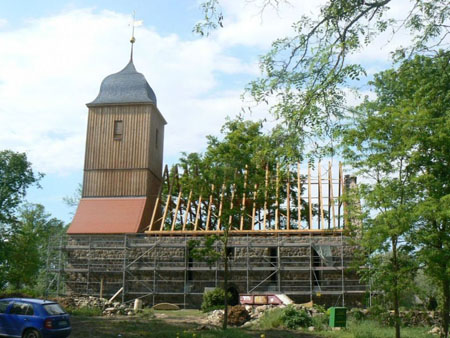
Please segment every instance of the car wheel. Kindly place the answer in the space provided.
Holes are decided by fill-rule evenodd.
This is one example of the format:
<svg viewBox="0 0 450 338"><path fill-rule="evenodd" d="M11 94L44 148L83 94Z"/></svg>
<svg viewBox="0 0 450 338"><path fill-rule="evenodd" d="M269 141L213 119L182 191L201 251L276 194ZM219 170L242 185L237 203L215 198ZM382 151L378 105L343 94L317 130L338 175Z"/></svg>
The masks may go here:
<svg viewBox="0 0 450 338"><path fill-rule="evenodd" d="M26 333L23 334L23 338L41 338L41 336L40 332L34 329L30 329L24 332Z"/></svg>

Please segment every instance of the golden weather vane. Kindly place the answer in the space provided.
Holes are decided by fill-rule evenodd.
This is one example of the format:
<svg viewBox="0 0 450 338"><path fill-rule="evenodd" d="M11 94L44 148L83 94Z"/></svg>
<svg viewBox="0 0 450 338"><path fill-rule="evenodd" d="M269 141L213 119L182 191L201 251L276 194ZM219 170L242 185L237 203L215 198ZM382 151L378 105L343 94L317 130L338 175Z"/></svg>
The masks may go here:
<svg viewBox="0 0 450 338"><path fill-rule="evenodd" d="M132 28L132 35L130 39L131 47L131 61L133 58L133 50L134 44L136 40L134 35L135 31L135 27L141 26L143 23L143 21L141 20L137 20L136 22L135 15L135 11L133 11L132 20L131 24L130 24Z"/></svg>

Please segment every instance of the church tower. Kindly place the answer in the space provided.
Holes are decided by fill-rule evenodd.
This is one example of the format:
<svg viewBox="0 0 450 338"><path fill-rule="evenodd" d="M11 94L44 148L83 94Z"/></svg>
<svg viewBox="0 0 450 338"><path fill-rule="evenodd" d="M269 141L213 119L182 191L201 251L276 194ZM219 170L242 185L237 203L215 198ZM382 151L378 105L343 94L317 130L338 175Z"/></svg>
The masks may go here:
<svg viewBox="0 0 450 338"><path fill-rule="evenodd" d="M89 109L88 118L82 197L71 225L68 230L68 234L111 233L134 233L143 232L150 223L154 204L161 185L165 120L157 107L156 95L142 74L137 72L133 62L133 53L131 59L124 69L117 73L108 76L103 80L97 98L87 105Z"/></svg>

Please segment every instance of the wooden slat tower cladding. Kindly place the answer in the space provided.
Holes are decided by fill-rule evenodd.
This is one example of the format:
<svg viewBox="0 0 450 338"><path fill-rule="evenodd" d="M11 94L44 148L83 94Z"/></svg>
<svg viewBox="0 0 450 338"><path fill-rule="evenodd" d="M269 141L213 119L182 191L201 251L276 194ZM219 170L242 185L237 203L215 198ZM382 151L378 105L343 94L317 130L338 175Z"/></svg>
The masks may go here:
<svg viewBox="0 0 450 338"><path fill-rule="evenodd" d="M89 108L82 198L94 197L155 197L158 193L161 182L164 132L164 120L156 107L150 104L140 104L138 105L120 105L93 107ZM122 133L121 137L115 137L114 130L115 122L122 122Z"/></svg>
<svg viewBox="0 0 450 338"><path fill-rule="evenodd" d="M178 167L164 169L163 179L164 183L154 206L152 217L146 232L150 234L183 235L205 235L223 232L225 227L234 234L309 233L341 232L350 221L348 200L343 197L348 187L356 189L356 178L348 175L344 177L342 163L333 168L331 162L325 166L320 162L313 168L308 163L302 167L300 163L286 166L282 169L278 163L271 173L268 167L265 168L264 187L250 186L247 181L253 174L248 167L238 172L233 181L218 187L213 185L194 191L184 188L180 183L180 177L189 173L180 173ZM243 189L239 191L235 187L240 184ZM359 205L357 200L351 204Z"/></svg>
<svg viewBox="0 0 450 338"><path fill-rule="evenodd" d="M109 233L131 233L142 232L150 222L153 209L162 184L162 172L164 129L166 122L154 104L134 104L97 105L89 107L82 197L74 218L68 230L68 234Z"/></svg>

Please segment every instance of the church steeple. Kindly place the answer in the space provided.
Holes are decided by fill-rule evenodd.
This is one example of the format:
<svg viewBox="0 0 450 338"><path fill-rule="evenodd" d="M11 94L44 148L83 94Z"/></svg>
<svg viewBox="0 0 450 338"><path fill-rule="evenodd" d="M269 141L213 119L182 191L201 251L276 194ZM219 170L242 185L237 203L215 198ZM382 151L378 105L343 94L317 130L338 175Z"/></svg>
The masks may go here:
<svg viewBox="0 0 450 338"><path fill-rule="evenodd" d="M160 190L162 178L163 148L165 119L158 110L156 96L143 74L137 72L133 62L133 45L135 41L134 28L131 40L131 57L127 65L119 72L108 76L102 81L99 93L95 100L87 104L89 108L82 197L73 221L68 231L69 234L93 233L131 233L142 232L149 226L154 205Z"/></svg>

